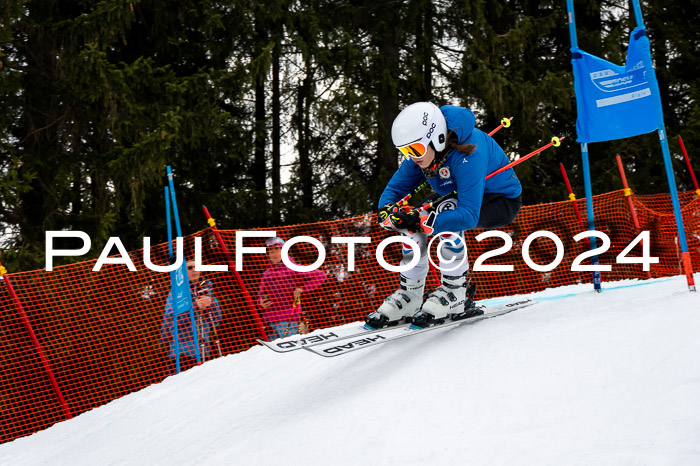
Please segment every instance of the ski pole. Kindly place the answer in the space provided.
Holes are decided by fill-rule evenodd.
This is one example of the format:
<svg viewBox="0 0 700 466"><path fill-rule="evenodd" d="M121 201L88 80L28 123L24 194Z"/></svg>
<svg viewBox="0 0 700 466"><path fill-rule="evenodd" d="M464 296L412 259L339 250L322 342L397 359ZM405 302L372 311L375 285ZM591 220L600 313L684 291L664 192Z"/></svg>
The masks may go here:
<svg viewBox="0 0 700 466"><path fill-rule="evenodd" d="M488 175L487 175L485 179L488 179L496 175L513 167L552 146L557 147L560 145L560 141L564 139L564 137L559 138L554 136L551 141L551 142L532 152L512 162Z"/></svg>
<svg viewBox="0 0 700 466"><path fill-rule="evenodd" d="M560 141L565 138L561 138L553 137L551 142L540 148L530 153L523 157L521 157L503 167L498 169L485 177L486 180L521 163L539 153L552 146L557 147L560 145ZM452 196L458 193L455 190L429 203L414 209L420 211L424 211Z"/></svg>
<svg viewBox="0 0 700 466"><path fill-rule="evenodd" d="M200 349L201 361L202 365L205 361L206 363L206 358L204 350L205 346L202 331L202 319L201 312L200 310L200 315L198 316L199 324L197 331L198 333L200 345Z"/></svg>
<svg viewBox="0 0 700 466"><path fill-rule="evenodd" d="M308 323L309 325L308 319L305 319L306 313L301 311L301 296L294 298L292 306L294 310L298 312L299 318L298 334L304 334L308 333Z"/></svg>
<svg viewBox="0 0 700 466"><path fill-rule="evenodd" d="M403 198L396 203L397 207L401 207L406 204L411 197L419 192L419 191L429 184L427 180L417 187L413 192L408 194ZM511 125L511 121L514 117L506 118L505 117L501 120L501 124L489 133L487 135L491 136L497 132L502 128L507 128Z"/></svg>
<svg viewBox="0 0 700 466"><path fill-rule="evenodd" d="M418 186L413 192L408 194L403 198L396 203L396 206L401 207L406 204L412 196L416 194L422 189L426 186L428 185L428 181L426 180Z"/></svg>
<svg viewBox="0 0 700 466"><path fill-rule="evenodd" d="M684 156L686 163L696 190L695 192L698 197L700 197L700 188L693 169L691 164L685 147L681 136L678 136L678 140Z"/></svg>
<svg viewBox="0 0 700 466"><path fill-rule="evenodd" d="M214 335L215 341L217 348L219 356L219 357L223 356L221 349L217 331L216 330L216 325L212 325L212 331Z"/></svg>
<svg viewBox="0 0 700 466"><path fill-rule="evenodd" d="M504 127L506 128L510 126L511 125L511 121L514 117L506 118L504 117L501 121L501 123L498 127L491 131L488 135L491 136Z"/></svg>

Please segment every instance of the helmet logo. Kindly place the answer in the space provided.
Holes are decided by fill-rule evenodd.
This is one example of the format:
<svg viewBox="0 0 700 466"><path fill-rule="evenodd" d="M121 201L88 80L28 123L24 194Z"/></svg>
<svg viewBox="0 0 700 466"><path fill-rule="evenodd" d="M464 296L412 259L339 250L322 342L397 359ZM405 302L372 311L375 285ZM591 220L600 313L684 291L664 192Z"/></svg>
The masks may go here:
<svg viewBox="0 0 700 466"><path fill-rule="evenodd" d="M423 115L423 119L422 124L425 126L427 126L428 117L428 113L426 112L424 112Z"/></svg>
<svg viewBox="0 0 700 466"><path fill-rule="evenodd" d="M440 134L438 139L440 144L441 144L445 142L445 136L444 134Z"/></svg>
<svg viewBox="0 0 700 466"><path fill-rule="evenodd" d="M435 130L436 126L436 124L434 123L432 123L430 128L426 136L427 139L431 139L433 131Z"/></svg>

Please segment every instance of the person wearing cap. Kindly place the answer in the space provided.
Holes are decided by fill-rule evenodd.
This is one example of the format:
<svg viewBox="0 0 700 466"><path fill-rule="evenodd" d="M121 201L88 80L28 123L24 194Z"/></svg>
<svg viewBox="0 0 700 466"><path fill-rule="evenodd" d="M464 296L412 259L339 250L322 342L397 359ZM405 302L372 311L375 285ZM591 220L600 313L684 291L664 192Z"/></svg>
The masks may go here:
<svg viewBox="0 0 700 466"><path fill-rule="evenodd" d="M279 338L299 333L301 312L300 302L301 294L316 290L326 279L325 273L319 269L306 272L300 272L289 269L281 260L281 250L285 241L278 237L266 239L269 264L262 276L257 299L258 304L264 311L263 319L268 329L267 335L269 341Z"/></svg>
<svg viewBox="0 0 700 466"><path fill-rule="evenodd" d="M490 229L502 227L512 222L522 206L522 187L512 168L485 180L487 175L509 163L509 159L493 138L475 127L475 117L470 109L447 105L440 108L429 102L418 102L407 107L399 113L392 125L392 141L405 159L389 182L379 200L378 221L382 227L410 236L419 246L419 259L417 265L401 273L399 279L399 289L387 298L377 310L369 314L365 321L369 327L378 328L394 325L402 321L411 321L415 326L425 327L445 320L470 317L482 312L473 303L476 287L468 278L469 267L463 231L475 228ZM438 196L455 195L434 206L433 212L403 211L395 204L427 180ZM425 281L429 269L427 245L430 235L439 235L441 284L423 300ZM416 253L408 246L404 246L401 265L408 265Z"/></svg>

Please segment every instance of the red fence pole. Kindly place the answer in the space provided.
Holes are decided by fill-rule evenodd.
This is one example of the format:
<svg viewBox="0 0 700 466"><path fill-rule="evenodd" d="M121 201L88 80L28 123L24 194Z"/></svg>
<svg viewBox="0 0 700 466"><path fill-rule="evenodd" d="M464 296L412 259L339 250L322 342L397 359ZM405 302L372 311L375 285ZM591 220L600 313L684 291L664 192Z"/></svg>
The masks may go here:
<svg viewBox="0 0 700 466"><path fill-rule="evenodd" d="M695 192L698 197L700 197L700 188L693 169L691 164L685 147L681 136L678 136L678 140L687 165L689 171L696 191Z"/></svg>
<svg viewBox="0 0 700 466"><path fill-rule="evenodd" d="M38 354L55 393L59 401L66 418L69 419L73 417L69 407L62 393L45 354L29 320L28 317L11 284L8 276L5 276L7 271L0 262L0 280L4 281L12 300L16 307L27 332L31 339Z"/></svg>
<svg viewBox="0 0 700 466"><path fill-rule="evenodd" d="M229 263L229 267L233 272L236 279L243 292L249 310L257 326L261 336L264 341L268 341L265 330L254 303L240 275L235 267L235 263L226 245L221 237L217 227L215 221L211 216L206 206L202 206L203 211L212 230Z"/></svg>
<svg viewBox="0 0 700 466"><path fill-rule="evenodd" d="M623 167L620 156L616 155L617 164L623 184L624 190L624 195L627 200L628 205L630 210L633 222L634 228L638 234L641 230L636 212L633 203L631 196L632 196L632 192L628 185ZM652 278L650 270L645 272L648 279Z"/></svg>

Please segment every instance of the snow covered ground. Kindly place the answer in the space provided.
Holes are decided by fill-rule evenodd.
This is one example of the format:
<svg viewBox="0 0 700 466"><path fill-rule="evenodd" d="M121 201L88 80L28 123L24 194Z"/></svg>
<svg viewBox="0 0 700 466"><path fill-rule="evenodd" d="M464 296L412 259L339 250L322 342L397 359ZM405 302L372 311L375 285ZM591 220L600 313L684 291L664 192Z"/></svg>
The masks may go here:
<svg viewBox="0 0 700 466"><path fill-rule="evenodd" d="M193 465L396 465L700 465L700 293L688 293L684 276L650 281L606 283L603 294L592 293L590 285L569 286L529 295L541 301L536 305L490 320L427 333L328 359L303 351L280 355L262 347L213 361L33 435L0 446L0 465Z"/></svg>

